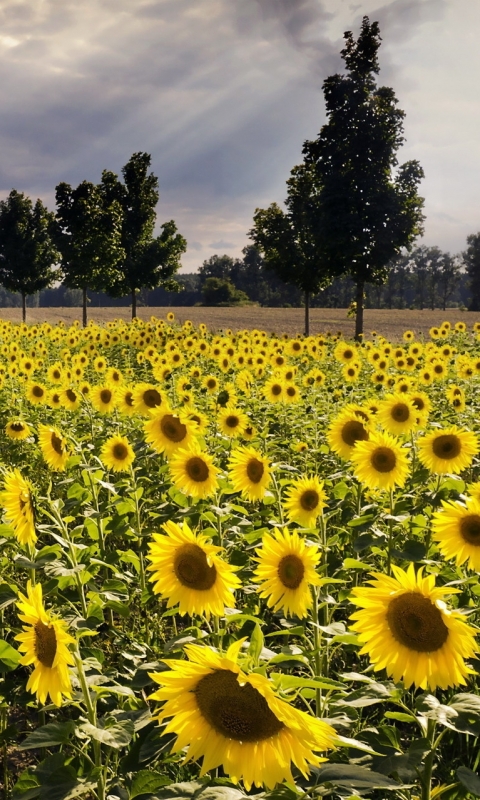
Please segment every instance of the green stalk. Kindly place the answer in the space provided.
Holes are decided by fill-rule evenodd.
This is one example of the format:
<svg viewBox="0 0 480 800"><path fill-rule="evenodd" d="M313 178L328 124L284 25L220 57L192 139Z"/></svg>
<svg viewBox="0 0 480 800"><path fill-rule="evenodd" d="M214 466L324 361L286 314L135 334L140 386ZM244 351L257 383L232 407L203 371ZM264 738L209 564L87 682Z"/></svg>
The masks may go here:
<svg viewBox="0 0 480 800"><path fill-rule="evenodd" d="M321 632L319 626L318 592L317 586L311 586L313 603L312 615L314 638L314 656L315 678L321 678L322 676L321 639ZM322 705L322 690L319 688L316 689L316 713L317 717L321 717Z"/></svg>
<svg viewBox="0 0 480 800"><path fill-rule="evenodd" d="M389 518L388 522L389 532L388 536L387 559L387 574L391 576L391 556L393 541L393 520ZM394 515L393 514L394 508L394 498L393 489L390 489L390 516Z"/></svg>
<svg viewBox="0 0 480 800"><path fill-rule="evenodd" d="M431 800L431 782L434 758L435 754L434 737L436 724L434 720L428 719L427 726L427 738L431 744L432 749L426 757L423 771L421 775L421 782L422 786L421 795L421 800Z"/></svg>
<svg viewBox="0 0 480 800"><path fill-rule="evenodd" d="M73 653L76 666L86 708L88 721L95 727L97 727L97 721L96 706L92 701L88 687L86 678L80 653L78 649ZM94 760L95 765L99 772L97 784L97 794L98 800L105 800L105 778L102 766L102 759L101 744L98 740L93 740Z"/></svg>

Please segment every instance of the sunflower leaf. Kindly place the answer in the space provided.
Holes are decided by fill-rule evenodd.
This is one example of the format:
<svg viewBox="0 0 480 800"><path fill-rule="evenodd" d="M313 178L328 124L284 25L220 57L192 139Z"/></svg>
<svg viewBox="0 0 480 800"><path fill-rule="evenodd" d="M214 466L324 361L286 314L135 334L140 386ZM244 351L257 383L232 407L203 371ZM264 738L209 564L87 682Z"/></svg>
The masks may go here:
<svg viewBox="0 0 480 800"><path fill-rule="evenodd" d="M456 773L459 781L467 790L469 792L477 797L480 797L480 776L465 766L460 766Z"/></svg>
<svg viewBox="0 0 480 800"><path fill-rule="evenodd" d="M20 662L21 656L19 652L12 647L4 640L0 640L0 672L10 671L16 668Z"/></svg>
<svg viewBox="0 0 480 800"><path fill-rule="evenodd" d="M72 720L61 723L50 723L39 728L33 731L18 747L20 751L45 747L49 747L64 744L68 742L75 729L75 724Z"/></svg>

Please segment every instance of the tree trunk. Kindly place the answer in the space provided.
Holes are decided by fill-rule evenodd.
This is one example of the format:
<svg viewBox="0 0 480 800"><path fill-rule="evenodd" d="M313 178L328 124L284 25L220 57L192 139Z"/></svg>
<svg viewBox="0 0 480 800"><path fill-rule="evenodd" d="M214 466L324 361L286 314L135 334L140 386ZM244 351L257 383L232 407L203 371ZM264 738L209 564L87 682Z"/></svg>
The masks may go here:
<svg viewBox="0 0 480 800"><path fill-rule="evenodd" d="M25 292L22 291L22 320L24 324L26 320L26 296Z"/></svg>
<svg viewBox="0 0 480 800"><path fill-rule="evenodd" d="M356 291L356 311L355 334L355 339L358 341L362 341L363 333L363 321L364 299L364 281L358 281Z"/></svg>
<svg viewBox="0 0 480 800"><path fill-rule="evenodd" d="M309 291L305 291L305 336L309 336L310 335L309 330L309 323L310 299L310 295Z"/></svg>
<svg viewBox="0 0 480 800"><path fill-rule="evenodd" d="M87 327L87 290L85 286L82 290L83 294L83 327Z"/></svg>
<svg viewBox="0 0 480 800"><path fill-rule="evenodd" d="M136 291L134 287L131 291L132 307L132 320L137 317L136 316Z"/></svg>

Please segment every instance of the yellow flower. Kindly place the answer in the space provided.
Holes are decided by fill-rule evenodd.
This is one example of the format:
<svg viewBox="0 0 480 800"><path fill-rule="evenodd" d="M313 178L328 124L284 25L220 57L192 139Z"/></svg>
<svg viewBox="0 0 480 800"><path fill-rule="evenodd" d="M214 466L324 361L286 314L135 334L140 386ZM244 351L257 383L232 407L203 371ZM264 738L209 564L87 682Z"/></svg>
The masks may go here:
<svg viewBox="0 0 480 800"><path fill-rule="evenodd" d="M11 439L15 440L22 440L28 438L31 434L29 426L24 422L20 420L16 419L8 422L5 428L5 432L7 436Z"/></svg>
<svg viewBox="0 0 480 800"><path fill-rule="evenodd" d="M259 597L267 598L267 605L277 611L281 609L288 616L296 615L300 617L305 617L313 603L310 587L321 585L321 580L315 571L321 557L317 545L307 545L295 530L291 533L285 527L282 531L278 529L272 534L265 534L262 539L262 547L256 550L258 565L254 573L255 579L260 582Z"/></svg>
<svg viewBox="0 0 480 800"><path fill-rule="evenodd" d="M396 683L402 679L407 689L413 684L418 688L435 690L437 686L442 689L466 683L466 676L474 672L465 663L465 659L473 657L476 653L475 630L467 624L461 613L447 608L443 596L460 591L449 587L435 587L435 575L423 576L423 566L416 575L413 562L406 572L396 566L392 566L395 577L374 573L369 587L360 587L353 590L352 601L362 608L350 617L357 622L352 626L363 646L359 654L368 654L375 670L385 669Z"/></svg>
<svg viewBox="0 0 480 800"><path fill-rule="evenodd" d="M53 469L57 471L64 471L67 462L70 454L67 448L67 441L57 427L40 424L38 429L39 440L39 444L43 457L48 465Z"/></svg>
<svg viewBox="0 0 480 800"><path fill-rule="evenodd" d="M135 410L137 413L149 416L151 411L160 407L164 408L168 405L163 394L154 384L142 383L134 387L132 397Z"/></svg>
<svg viewBox="0 0 480 800"><path fill-rule="evenodd" d="M453 426L446 429L434 431L418 440L419 459L430 471L437 474L449 473L458 474L471 465L474 456L478 453L478 442L474 433Z"/></svg>
<svg viewBox="0 0 480 800"><path fill-rule="evenodd" d="M178 754L186 749L185 761L203 759L200 777L220 765L234 783L242 780L248 792L253 785L270 789L286 781L295 783L291 771L291 761L306 778L312 765L316 767L326 759L317 755L335 746L336 736L334 729L325 722L298 709L275 694L272 681L260 674L246 672L237 663L243 639L229 647L225 654L197 645L185 645L189 660L168 660L171 669L157 674L150 672L150 677L162 687L148 697L163 704L157 716L159 723L166 717L172 717L165 728L165 733L175 733L177 737L173 750Z"/></svg>
<svg viewBox="0 0 480 800"><path fill-rule="evenodd" d="M92 387L90 398L93 406L99 413L104 414L112 413L115 408L117 401L116 395L117 391L116 386L103 384Z"/></svg>
<svg viewBox="0 0 480 800"><path fill-rule="evenodd" d="M358 441L353 450L351 456L355 477L370 489L392 489L396 486L403 486L409 473L409 465L406 452L395 438L386 433L373 433L368 441Z"/></svg>
<svg viewBox="0 0 480 800"><path fill-rule="evenodd" d="M153 534L154 541L149 546L149 558L152 563L146 568L154 574L148 579L154 583L153 590L155 594L161 594L167 601L168 608L178 605L178 614L204 614L207 618L212 614L222 617L226 605L234 608L234 590L240 586L240 580L235 574L236 568L223 561L218 554L222 548L211 545L205 535L193 533L185 521L182 526L170 521L162 526L166 534Z"/></svg>
<svg viewBox="0 0 480 800"><path fill-rule="evenodd" d="M25 389L25 393L26 397L30 403L34 405L41 404L45 403L47 398L47 392L46 388L43 384L36 382L31 382L26 385Z"/></svg>
<svg viewBox="0 0 480 800"><path fill-rule="evenodd" d="M18 540L22 545L34 545L37 539L35 529L34 510L31 485L21 474L19 469L7 471L4 480L4 490L0 496L5 512L6 521L12 525Z"/></svg>
<svg viewBox="0 0 480 800"><path fill-rule="evenodd" d="M179 449L172 455L169 464L171 476L176 487L190 497L204 498L213 496L218 487L218 482L217 478L218 468L214 466L212 456L202 451L197 443L191 450Z"/></svg>
<svg viewBox="0 0 480 800"><path fill-rule="evenodd" d="M151 413L151 419L144 424L145 438L147 442L158 452L164 452L170 457L178 448L190 449L195 440L195 431L194 427L195 423L189 421L185 415L177 415L174 411L166 410L158 410Z"/></svg>
<svg viewBox="0 0 480 800"><path fill-rule="evenodd" d="M34 670L27 681L27 690L36 695L38 702L44 704L48 695L56 706L62 706L62 697L71 698L71 684L68 667L75 662L67 646L76 642L66 631L66 622L54 618L44 609L41 583L34 586L28 580L26 596L20 593L17 605L20 620L25 623L23 632L14 637L20 642L19 651L23 654L20 663L25 666L34 665Z"/></svg>
<svg viewBox="0 0 480 800"><path fill-rule="evenodd" d="M228 406L220 410L218 414L218 421L219 427L223 434L232 438L240 437L247 426L249 421L247 415L241 411L233 407Z"/></svg>
<svg viewBox="0 0 480 800"><path fill-rule="evenodd" d="M284 383L276 378L270 377L266 382L262 390L263 395L268 401L272 403L276 403L282 401L284 396Z"/></svg>
<svg viewBox="0 0 480 800"><path fill-rule="evenodd" d="M134 452L126 437L115 435L106 440L101 449L100 458L105 465L116 472L128 470L135 458Z"/></svg>
<svg viewBox="0 0 480 800"><path fill-rule="evenodd" d="M440 551L444 557L448 559L455 558L457 566L462 565L468 558L468 568L480 572L480 500L470 496L464 505L456 501L442 501L443 510L435 512L432 519L432 538L438 542Z"/></svg>
<svg viewBox="0 0 480 800"><path fill-rule="evenodd" d="M368 421L358 415L357 410L343 410L332 422L327 432L327 440L330 447L333 451L344 459L349 459L357 442L369 440Z"/></svg>
<svg viewBox="0 0 480 800"><path fill-rule="evenodd" d="M315 476L309 478L305 477L296 480L287 487L287 498L284 504L287 515L289 521L298 523L307 528L315 526L317 518L322 512L327 502L327 497L323 488L324 484Z"/></svg>
<svg viewBox="0 0 480 800"><path fill-rule="evenodd" d="M231 455L229 466L229 478L235 490L241 492L244 499L255 501L263 498L270 482L270 466L267 458L263 456L256 450L252 448L242 446L235 449Z"/></svg>
<svg viewBox="0 0 480 800"><path fill-rule="evenodd" d="M381 404L377 415L378 421L387 432L396 435L408 435L417 425L418 413L416 407L407 395L401 394L391 394L386 397Z"/></svg>

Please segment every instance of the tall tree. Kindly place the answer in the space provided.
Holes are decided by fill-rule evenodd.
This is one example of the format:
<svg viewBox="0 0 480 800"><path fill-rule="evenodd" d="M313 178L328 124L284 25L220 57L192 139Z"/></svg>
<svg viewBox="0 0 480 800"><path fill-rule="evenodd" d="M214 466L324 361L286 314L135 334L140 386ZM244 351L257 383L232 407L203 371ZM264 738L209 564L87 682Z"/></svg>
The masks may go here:
<svg viewBox="0 0 480 800"><path fill-rule="evenodd" d="M336 265L332 262L327 263L320 248L320 239L322 227L318 214L318 200L319 188L314 169L305 164L294 166L291 172L291 178L287 180L286 214L275 202L266 210L257 208L254 215L254 227L247 233L264 256L264 266L274 271L281 280L299 287L305 295L305 334L309 335L309 311L311 295L316 293L331 282L333 276L337 274Z"/></svg>
<svg viewBox="0 0 480 800"><path fill-rule="evenodd" d="M344 33L346 44L341 53L348 72L327 77L323 85L328 120L315 141L305 141L303 149L306 164L314 169L319 192L317 222L322 262L327 273L350 273L356 284L356 338L363 334L364 283L383 283L387 275L387 263L405 247L410 248L415 238L422 232L423 200L417 193L417 187L424 174L417 160L408 161L394 171L398 164L396 154L403 142L403 121L405 113L398 108L394 91L387 87L377 87L375 76L380 71L377 55L381 40L378 23L364 16L360 34L356 42L351 31Z"/></svg>
<svg viewBox="0 0 480 800"><path fill-rule="evenodd" d="M53 228L55 241L61 254L61 266L65 285L71 288L81 289L83 294L83 326L87 325L87 290L103 291L116 264L124 255L121 242L122 210L120 204L107 196L102 186L84 181L74 189L64 181L56 186L57 214Z"/></svg>
<svg viewBox="0 0 480 800"><path fill-rule="evenodd" d="M448 252L443 254L443 261L442 268L438 283L438 292L441 306L444 311L446 309L446 305L459 285L461 280L461 258L457 255L452 257Z"/></svg>
<svg viewBox="0 0 480 800"><path fill-rule="evenodd" d="M467 248L462 254L469 280L471 297L469 309L473 311L480 311L480 233L467 235Z"/></svg>
<svg viewBox="0 0 480 800"><path fill-rule="evenodd" d="M22 318L25 323L26 316L26 296L46 288L51 285L55 278L53 268L60 256L51 238L49 231L54 219L54 214L48 211L38 198L34 207L31 199L24 194L13 189L6 200L0 202L0 283L10 291L22 293Z"/></svg>
<svg viewBox="0 0 480 800"><path fill-rule="evenodd" d="M155 208L159 198L157 177L152 173L148 173L152 157L148 153L136 152L122 169L124 184L119 181L117 175L108 171L102 172L102 184L107 197L119 203L122 209L122 236L121 240L124 256L117 264L106 287L107 292L113 296L122 296L130 294L132 303L132 318L136 317L136 294L141 288L154 289L160 285L175 290L179 287L172 278L181 265L180 258L187 248L187 241L177 231L176 223L172 220L161 225L162 232L157 238L153 237L156 218Z"/></svg>

